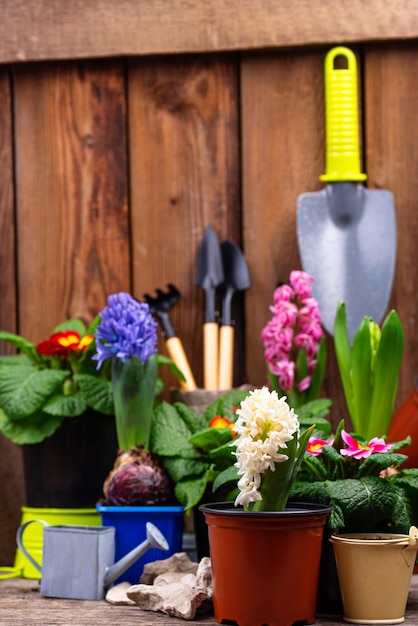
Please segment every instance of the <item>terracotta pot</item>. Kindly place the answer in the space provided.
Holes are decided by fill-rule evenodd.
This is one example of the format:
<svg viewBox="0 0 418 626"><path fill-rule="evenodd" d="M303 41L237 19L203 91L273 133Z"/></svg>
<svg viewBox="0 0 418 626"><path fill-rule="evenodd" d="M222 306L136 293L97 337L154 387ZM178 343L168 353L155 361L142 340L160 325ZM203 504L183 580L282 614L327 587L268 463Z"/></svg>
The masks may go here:
<svg viewBox="0 0 418 626"><path fill-rule="evenodd" d="M283 512L246 512L231 502L209 504L201 506L208 528L213 580L215 618L218 623L233 621L240 626L291 626L296 622L310 624L315 621L316 602L323 532L329 508L315 504L291 503Z"/></svg>
<svg viewBox="0 0 418 626"><path fill-rule="evenodd" d="M409 395L392 418L390 424L387 438L388 442L394 442L399 441L411 435L411 444L401 450L401 453L408 455L408 460L403 464L402 468L407 468L418 467L418 388L414 384Z"/></svg>
<svg viewBox="0 0 418 626"><path fill-rule="evenodd" d="M409 535L382 533L356 533L354 534L333 535L330 540L334 549L343 604L343 618L346 622L358 624L398 624L404 622L404 618L412 574L417 552L417 544L409 545Z"/></svg>

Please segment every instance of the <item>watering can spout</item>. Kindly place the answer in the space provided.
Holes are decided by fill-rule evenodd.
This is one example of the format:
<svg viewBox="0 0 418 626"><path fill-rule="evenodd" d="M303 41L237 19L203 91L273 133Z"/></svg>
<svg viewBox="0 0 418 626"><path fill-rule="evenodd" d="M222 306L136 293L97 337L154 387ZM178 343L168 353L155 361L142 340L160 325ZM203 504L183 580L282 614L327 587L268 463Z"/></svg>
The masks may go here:
<svg viewBox="0 0 418 626"><path fill-rule="evenodd" d="M165 551L169 549L169 546L167 541L163 534L151 523L147 521L146 528L146 539L139 545L132 550L113 565L107 568L104 577L104 586L108 587L132 565L137 560L150 548L158 548Z"/></svg>

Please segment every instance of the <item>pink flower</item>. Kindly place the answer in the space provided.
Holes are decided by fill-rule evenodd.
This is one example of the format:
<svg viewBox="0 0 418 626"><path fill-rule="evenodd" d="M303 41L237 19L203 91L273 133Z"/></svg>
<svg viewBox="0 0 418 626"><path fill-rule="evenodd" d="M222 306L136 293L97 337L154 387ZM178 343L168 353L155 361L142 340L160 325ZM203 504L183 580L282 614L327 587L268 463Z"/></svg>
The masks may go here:
<svg viewBox="0 0 418 626"><path fill-rule="evenodd" d="M288 284L284 284L277 288L276 288L273 294L273 300L275 304L282 301L289 301L293 299L295 295L294 291Z"/></svg>
<svg viewBox="0 0 418 626"><path fill-rule="evenodd" d="M270 366L271 370L273 374L278 376L279 385L282 390L286 392L290 390L293 386L294 382L295 368L295 363L291 361L287 360L281 360Z"/></svg>
<svg viewBox="0 0 418 626"><path fill-rule="evenodd" d="M298 387L298 391L302 393L304 391L310 387L311 380L311 376L307 376L299 382Z"/></svg>
<svg viewBox="0 0 418 626"><path fill-rule="evenodd" d="M295 325L298 317L298 309L297 305L292 302L288 301L281 301L270 307L270 311L274 316L275 321L281 324L286 325Z"/></svg>
<svg viewBox="0 0 418 626"><path fill-rule="evenodd" d="M361 444L344 430L341 430L341 437L348 448L344 448L340 450L341 455L345 456L352 457L358 460L366 458L375 453L381 453L386 452L392 448L392 445L386 444L383 438L378 438L376 437L372 439L366 444Z"/></svg>
<svg viewBox="0 0 418 626"><path fill-rule="evenodd" d="M312 292L312 288L310 283L315 279L310 275L305 272L301 271L292 271L290 274L290 283L293 288L301 299L307 298L311 296Z"/></svg>
<svg viewBox="0 0 418 626"><path fill-rule="evenodd" d="M332 445L334 440L327 441L316 437L310 437L306 450L309 453L314 456L318 456L322 453L323 447L328 445Z"/></svg>

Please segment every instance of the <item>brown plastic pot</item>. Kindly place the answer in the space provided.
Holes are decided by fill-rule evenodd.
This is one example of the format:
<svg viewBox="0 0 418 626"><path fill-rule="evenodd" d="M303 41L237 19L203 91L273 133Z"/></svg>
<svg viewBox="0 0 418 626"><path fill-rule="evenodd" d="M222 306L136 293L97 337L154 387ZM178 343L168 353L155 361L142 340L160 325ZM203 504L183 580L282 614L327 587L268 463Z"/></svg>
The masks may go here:
<svg viewBox="0 0 418 626"><path fill-rule="evenodd" d="M234 621L240 626L292 626L295 622L311 624L315 621L316 603L323 532L326 519L330 509L321 505L304 503L291 503L281 512L247 512L230 502L206 504L200 507L204 514L208 529L213 581L215 620L219 623Z"/></svg>

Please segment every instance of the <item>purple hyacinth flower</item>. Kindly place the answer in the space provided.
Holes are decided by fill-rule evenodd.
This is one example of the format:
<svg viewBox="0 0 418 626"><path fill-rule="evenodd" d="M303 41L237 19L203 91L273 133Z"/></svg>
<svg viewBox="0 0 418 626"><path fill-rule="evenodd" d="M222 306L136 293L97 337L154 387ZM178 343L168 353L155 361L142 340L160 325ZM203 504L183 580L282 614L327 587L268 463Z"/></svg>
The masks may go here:
<svg viewBox="0 0 418 626"><path fill-rule="evenodd" d="M150 356L157 352L157 323L150 312L148 303L140 303L127 293L122 292L108 296L108 304L101 313L101 322L98 326L95 334L96 338L96 355L92 357L98 361L97 370L101 367L104 361L109 358L118 358L124 363L133 356L137 356L144 366Z"/></svg>

